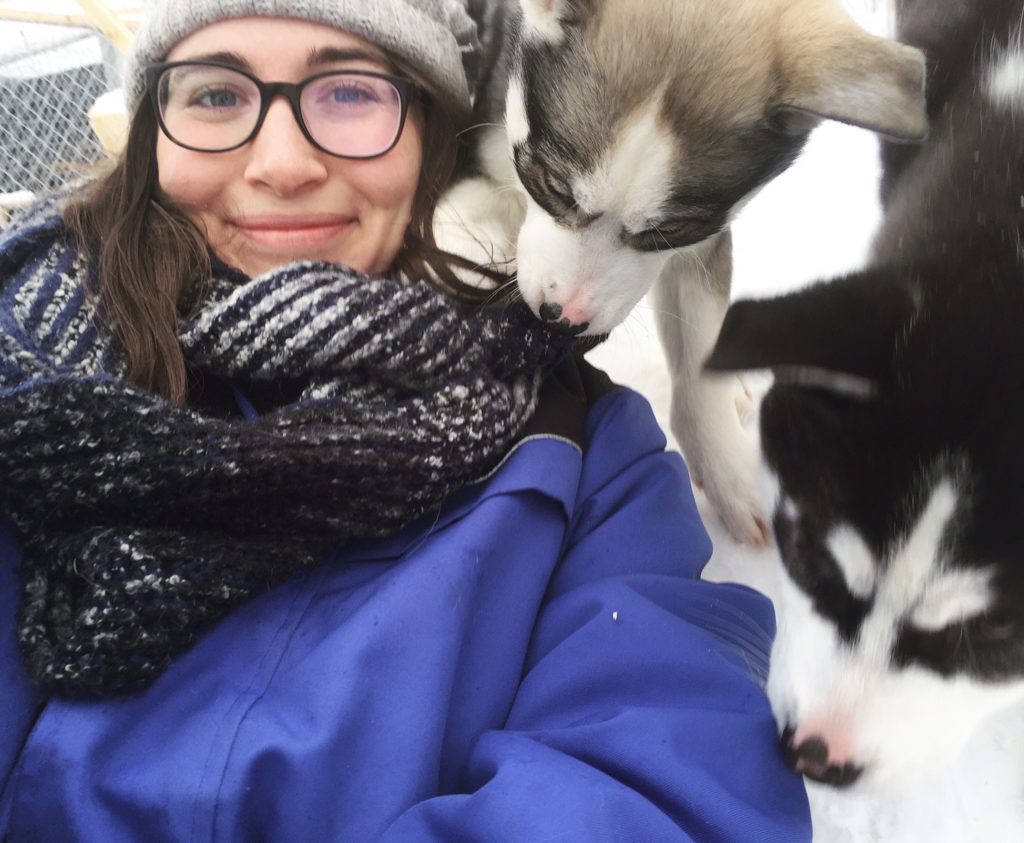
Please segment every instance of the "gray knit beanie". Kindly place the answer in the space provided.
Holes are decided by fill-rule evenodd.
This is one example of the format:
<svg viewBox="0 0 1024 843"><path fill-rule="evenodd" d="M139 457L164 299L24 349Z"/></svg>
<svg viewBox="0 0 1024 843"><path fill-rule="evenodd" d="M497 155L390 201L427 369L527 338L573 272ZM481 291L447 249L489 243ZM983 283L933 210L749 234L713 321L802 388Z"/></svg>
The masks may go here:
<svg viewBox="0 0 1024 843"><path fill-rule="evenodd" d="M161 61L178 42L203 27L226 19L256 16L297 18L337 27L372 42L420 73L447 105L461 113L469 112L472 87L475 81L471 76L479 46L475 23L466 12L465 0L148 0L124 68L124 87L126 103L131 114L144 91L144 69L148 64Z"/></svg>

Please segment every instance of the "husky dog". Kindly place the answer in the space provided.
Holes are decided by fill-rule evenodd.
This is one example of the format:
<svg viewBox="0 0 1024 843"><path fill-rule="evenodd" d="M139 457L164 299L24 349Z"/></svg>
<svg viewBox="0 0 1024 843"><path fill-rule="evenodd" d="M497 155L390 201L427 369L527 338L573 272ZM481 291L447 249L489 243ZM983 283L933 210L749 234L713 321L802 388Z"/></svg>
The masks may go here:
<svg viewBox="0 0 1024 843"><path fill-rule="evenodd" d="M780 623L767 687L792 766L810 778L836 786L875 781L939 766L956 755L977 726L992 712L1024 699L1024 452L1024 38L1024 0L903 0L900 33L928 52L931 137L914 151L887 149L884 178L885 216L868 270L771 300L736 302L729 310L707 366L716 371L772 369L776 377L760 408L761 443L783 571L777 606Z"/></svg>
<svg viewBox="0 0 1024 843"><path fill-rule="evenodd" d="M729 299L731 272L730 220L745 201L795 160L812 128L824 117L862 126L896 138L915 139L924 134L923 58L917 50L867 34L832 0L480 0L468 0L487 33L502 27L504 38L489 37L490 69L476 103L480 131L472 177L454 187L441 211L436 233L439 244L480 264L516 269L520 293L536 314L557 329L603 335L623 320L657 280L653 299L673 381L672 427L693 473L735 537L755 545L767 542L768 528L755 496L756 452L738 420L736 378L700 378L700 367L716 336Z"/></svg>

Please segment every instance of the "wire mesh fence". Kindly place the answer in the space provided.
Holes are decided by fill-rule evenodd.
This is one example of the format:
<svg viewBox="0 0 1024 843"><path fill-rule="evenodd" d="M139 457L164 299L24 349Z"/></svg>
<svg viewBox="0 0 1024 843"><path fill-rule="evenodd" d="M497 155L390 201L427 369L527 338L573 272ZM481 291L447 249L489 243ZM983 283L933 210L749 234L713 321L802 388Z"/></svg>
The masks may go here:
<svg viewBox="0 0 1024 843"><path fill-rule="evenodd" d="M28 191L35 193L57 188L103 158L104 152L89 124L88 111L98 97L119 85L118 54L105 38L92 30L37 24L21 24L0 29L0 194Z"/></svg>

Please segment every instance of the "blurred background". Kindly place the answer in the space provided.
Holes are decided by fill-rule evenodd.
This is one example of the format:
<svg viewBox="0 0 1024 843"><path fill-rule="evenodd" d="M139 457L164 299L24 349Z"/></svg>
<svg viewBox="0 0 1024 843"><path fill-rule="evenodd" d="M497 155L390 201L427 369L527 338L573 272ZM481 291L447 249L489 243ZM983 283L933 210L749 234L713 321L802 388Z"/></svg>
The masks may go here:
<svg viewBox="0 0 1024 843"><path fill-rule="evenodd" d="M143 4L138 0L0 0L0 223L8 211L30 200L32 195L61 185L104 157L106 140L115 149L119 143L116 127L114 137L107 137L110 118L101 116L104 111L120 111L120 95L115 93L120 86L120 64L122 52L130 43L132 30Z"/></svg>

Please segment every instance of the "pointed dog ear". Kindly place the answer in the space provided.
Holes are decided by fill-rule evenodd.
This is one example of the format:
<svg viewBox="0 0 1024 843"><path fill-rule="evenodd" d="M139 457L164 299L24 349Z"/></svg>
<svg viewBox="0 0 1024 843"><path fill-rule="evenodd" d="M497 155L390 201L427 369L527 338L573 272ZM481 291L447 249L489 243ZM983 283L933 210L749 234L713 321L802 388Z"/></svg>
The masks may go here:
<svg viewBox="0 0 1024 843"><path fill-rule="evenodd" d="M792 56L783 68L784 81L777 112L783 123L795 133L807 131L821 119L830 119L868 129L897 140L915 141L925 138L928 129L925 96L925 59L921 51L891 40L871 35L850 22L840 21L831 24L822 36L794 42Z"/></svg>
<svg viewBox="0 0 1024 843"><path fill-rule="evenodd" d="M909 292L890 277L859 275L835 282L822 283L794 293L770 299L737 301L729 308L716 343L704 367L710 371L772 369L777 379L860 398L872 397L892 377L892 366L898 339L911 320L916 308Z"/></svg>
<svg viewBox="0 0 1024 843"><path fill-rule="evenodd" d="M561 43L565 36L565 28L582 22L591 12L593 0L520 0L523 16L523 30L527 37L532 37L554 44Z"/></svg>

